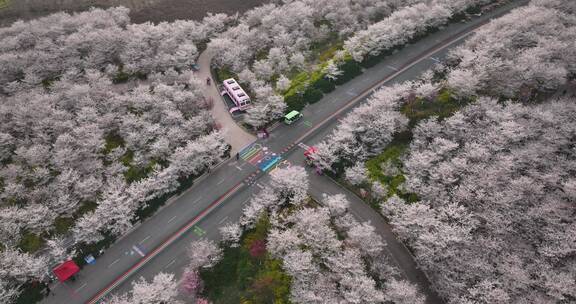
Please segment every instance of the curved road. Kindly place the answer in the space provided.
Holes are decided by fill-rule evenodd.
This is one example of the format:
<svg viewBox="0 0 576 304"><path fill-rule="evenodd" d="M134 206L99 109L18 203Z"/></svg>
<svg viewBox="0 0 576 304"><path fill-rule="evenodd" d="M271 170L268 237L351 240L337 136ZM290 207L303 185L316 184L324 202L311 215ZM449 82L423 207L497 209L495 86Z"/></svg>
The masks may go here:
<svg viewBox="0 0 576 304"><path fill-rule="evenodd" d="M156 215L139 225L120 239L97 260L96 264L85 267L75 282L57 283L51 286L53 295L45 299L43 303L96 303L112 292L125 292L131 289L130 283L141 276L149 279L162 270L179 276L187 263L185 251L190 241L201 237L218 240L219 236L217 228L226 222L238 220L243 207L253 193L260 191L268 181L268 175L259 168L263 164L256 161L264 154L262 159L280 157L294 164L301 164L302 152L297 144L304 142L311 145L328 135L338 124L338 118L366 99L374 89L380 86L415 78L445 56L449 48L458 44L475 29L489 20L527 2L522 0L502 7L490 13L465 23L453 24L403 49L327 95L319 102L309 106L303 112L305 118L290 126L280 125L272 131L269 139L256 142L256 146L244 150L242 160L230 159L213 168L211 173L198 179L192 187L180 196L172 198ZM429 289L429 282L417 266L404 246L394 238L390 228L379 215L356 198L350 196L352 213L362 220L371 220L385 239L390 255L407 278L425 291L429 303L439 303L443 302ZM311 176L311 194L315 196L325 192L346 192L323 177Z"/></svg>
<svg viewBox="0 0 576 304"><path fill-rule="evenodd" d="M207 86L205 93L205 97L214 101L213 107L211 111L213 117L219 126L225 140L232 146L231 155L235 155L241 148L255 141L256 137L242 129L232 118L225 103L221 101L221 97L214 81L211 81L211 85ZM203 82L208 78L212 79L210 69L210 65L213 55L212 50L208 49L201 53L197 61L197 62L200 67L199 71L195 72L194 75Z"/></svg>

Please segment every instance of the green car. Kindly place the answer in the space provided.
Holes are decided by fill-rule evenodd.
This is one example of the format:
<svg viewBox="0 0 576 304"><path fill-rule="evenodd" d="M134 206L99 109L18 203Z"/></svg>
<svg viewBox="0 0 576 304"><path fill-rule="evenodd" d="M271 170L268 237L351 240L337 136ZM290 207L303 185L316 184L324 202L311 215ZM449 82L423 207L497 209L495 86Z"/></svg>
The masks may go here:
<svg viewBox="0 0 576 304"><path fill-rule="evenodd" d="M292 124L293 122L298 120L299 119L303 116L300 112L296 111L292 111L290 112L284 116L284 122L288 125Z"/></svg>

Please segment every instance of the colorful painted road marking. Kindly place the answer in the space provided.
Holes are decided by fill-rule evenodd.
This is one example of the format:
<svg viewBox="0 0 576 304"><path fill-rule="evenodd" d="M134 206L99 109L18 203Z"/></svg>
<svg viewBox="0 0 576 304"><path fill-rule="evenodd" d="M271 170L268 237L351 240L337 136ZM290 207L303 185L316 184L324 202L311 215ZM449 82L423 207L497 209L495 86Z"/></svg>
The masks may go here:
<svg viewBox="0 0 576 304"><path fill-rule="evenodd" d="M257 143L253 143L245 147L239 151L239 156L244 160L250 159L252 157L259 152L262 148L263 147L259 144Z"/></svg>
<svg viewBox="0 0 576 304"><path fill-rule="evenodd" d="M267 148L258 143L254 143L247 146L240 150L239 157L243 160L258 168L264 172L268 172L273 169L283 159L278 154L271 151Z"/></svg>
<svg viewBox="0 0 576 304"><path fill-rule="evenodd" d="M303 124L308 127L312 127L312 123L309 121L304 121Z"/></svg>
<svg viewBox="0 0 576 304"><path fill-rule="evenodd" d="M281 157L274 154L275 155L269 156L266 159L266 160L262 162L259 166L259 167L262 171L267 172L273 168L273 167L279 163L282 158Z"/></svg>
<svg viewBox="0 0 576 304"><path fill-rule="evenodd" d="M146 255L143 249L138 245L134 245L132 248L139 254L143 257Z"/></svg>

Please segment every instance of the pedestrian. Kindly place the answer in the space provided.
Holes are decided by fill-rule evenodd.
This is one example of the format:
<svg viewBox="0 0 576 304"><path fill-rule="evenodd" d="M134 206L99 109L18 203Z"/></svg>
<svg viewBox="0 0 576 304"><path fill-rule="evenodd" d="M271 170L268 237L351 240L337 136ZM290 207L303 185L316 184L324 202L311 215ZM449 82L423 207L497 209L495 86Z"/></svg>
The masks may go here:
<svg viewBox="0 0 576 304"><path fill-rule="evenodd" d="M236 153L236 159L238 162L239 158L239 153Z"/></svg>
<svg viewBox="0 0 576 304"><path fill-rule="evenodd" d="M265 138L268 138L269 136L269 134L266 128L264 126L263 131L265 135Z"/></svg>

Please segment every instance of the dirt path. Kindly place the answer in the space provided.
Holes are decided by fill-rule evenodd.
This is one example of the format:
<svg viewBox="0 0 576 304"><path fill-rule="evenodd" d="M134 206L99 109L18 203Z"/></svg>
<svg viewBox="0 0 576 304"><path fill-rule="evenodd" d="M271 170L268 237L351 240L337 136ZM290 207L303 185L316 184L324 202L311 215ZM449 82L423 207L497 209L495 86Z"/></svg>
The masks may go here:
<svg viewBox="0 0 576 304"><path fill-rule="evenodd" d="M215 102L211 112L213 117L221 128L221 130L225 140L232 146L231 155L234 156L241 148L256 140L255 136L247 132L242 128L238 126L229 113L227 108L218 90L214 81L211 81L211 85L207 86L204 92L206 98L211 98ZM209 77L212 79L210 72L210 62L214 54L208 49L201 53L198 59L198 63L200 70L194 73L201 81L205 82L206 78Z"/></svg>

